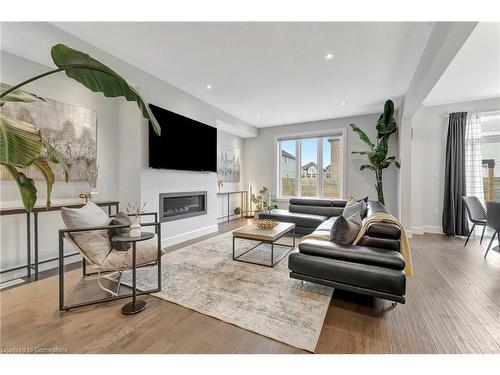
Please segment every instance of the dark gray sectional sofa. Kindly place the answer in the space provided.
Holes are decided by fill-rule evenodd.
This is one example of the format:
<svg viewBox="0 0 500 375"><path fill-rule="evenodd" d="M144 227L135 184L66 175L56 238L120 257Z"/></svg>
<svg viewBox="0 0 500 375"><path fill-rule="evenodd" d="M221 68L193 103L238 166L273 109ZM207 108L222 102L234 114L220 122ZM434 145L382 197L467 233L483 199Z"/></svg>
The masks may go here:
<svg viewBox="0 0 500 375"><path fill-rule="evenodd" d="M312 239L306 239L299 244L299 252L290 254L288 267L292 278L334 287L340 289L390 300L405 304L406 280L404 273L405 262L400 252L400 230L397 225L386 223L374 223L369 226L366 234L357 245L340 245L327 241ZM263 218L271 218L286 222L296 223L297 233L306 234L312 233L323 234L329 233L334 222L341 215L347 201L342 200L295 199L290 199L289 210L274 210L268 213L258 215ZM388 212L383 205L375 201L368 201L367 206L367 217L379 212Z"/></svg>

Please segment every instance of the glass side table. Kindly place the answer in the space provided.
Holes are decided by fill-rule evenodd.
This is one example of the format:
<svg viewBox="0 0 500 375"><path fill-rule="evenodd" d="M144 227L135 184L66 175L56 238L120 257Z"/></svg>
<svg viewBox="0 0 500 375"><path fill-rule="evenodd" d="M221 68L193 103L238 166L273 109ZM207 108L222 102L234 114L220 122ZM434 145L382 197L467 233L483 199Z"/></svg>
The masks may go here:
<svg viewBox="0 0 500 375"><path fill-rule="evenodd" d="M153 238L155 234L150 232L142 232L140 237L131 237L127 234L121 235L117 235L112 237L112 242L127 242L132 243L132 285L133 283L132 301L122 306L121 311L124 314L129 315L136 314L144 310L147 306L147 302L143 300L138 300L136 296L137 291L136 286L136 243L138 242L147 240Z"/></svg>

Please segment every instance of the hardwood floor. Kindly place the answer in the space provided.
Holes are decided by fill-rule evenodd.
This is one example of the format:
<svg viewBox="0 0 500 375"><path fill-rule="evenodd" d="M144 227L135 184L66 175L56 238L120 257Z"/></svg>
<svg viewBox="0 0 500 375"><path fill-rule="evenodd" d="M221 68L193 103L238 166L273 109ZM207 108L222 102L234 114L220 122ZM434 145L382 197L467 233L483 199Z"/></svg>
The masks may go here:
<svg viewBox="0 0 500 375"><path fill-rule="evenodd" d="M393 307L390 302L336 291L330 305L316 349L316 353L500 353L500 253L491 250L486 260L482 258L488 241L480 247L478 238L471 240L466 248L463 239L428 234L414 237L411 241L415 276L408 279L406 304ZM305 353L298 349L155 297L145 296L149 306L145 312L132 316L123 316L119 310L126 300L121 300L62 313L57 311L57 276L52 275L36 282L23 285L0 292L0 345L3 349L18 350L25 348L56 348L73 353ZM78 298L96 294L95 280L81 281L81 270L75 269L66 273L67 283L77 291ZM246 220L235 220L219 226L219 234L245 225ZM189 242L167 249L171 252L194 241Z"/></svg>

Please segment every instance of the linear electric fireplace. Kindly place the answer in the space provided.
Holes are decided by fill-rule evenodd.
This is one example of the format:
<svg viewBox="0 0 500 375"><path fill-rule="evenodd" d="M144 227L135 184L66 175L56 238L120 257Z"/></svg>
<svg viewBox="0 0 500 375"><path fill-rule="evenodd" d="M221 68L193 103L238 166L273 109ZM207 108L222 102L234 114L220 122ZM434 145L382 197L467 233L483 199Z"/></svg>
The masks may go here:
<svg viewBox="0 0 500 375"><path fill-rule="evenodd" d="M206 202L207 198L207 191L199 191L197 192L187 192L165 193L160 194L159 198L160 216L160 221L165 222L206 214L207 210Z"/></svg>

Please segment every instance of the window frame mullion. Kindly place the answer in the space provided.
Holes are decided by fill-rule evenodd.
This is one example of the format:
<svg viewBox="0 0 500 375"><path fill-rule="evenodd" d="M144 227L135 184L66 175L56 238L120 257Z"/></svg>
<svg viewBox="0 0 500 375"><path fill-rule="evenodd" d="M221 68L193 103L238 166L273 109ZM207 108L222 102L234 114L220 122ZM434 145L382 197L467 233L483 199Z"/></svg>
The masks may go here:
<svg viewBox="0 0 500 375"><path fill-rule="evenodd" d="M317 176L317 197L319 198L323 198L323 186L322 182L323 176L323 138L318 136L317 141L317 169L318 167Z"/></svg>
<svg viewBox="0 0 500 375"><path fill-rule="evenodd" d="M296 139L296 168L296 195L297 197L301 197L302 192L301 191L301 163L302 165L301 158L301 139Z"/></svg>

